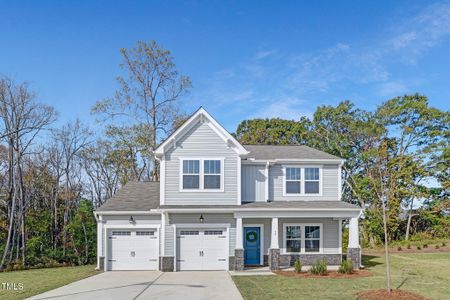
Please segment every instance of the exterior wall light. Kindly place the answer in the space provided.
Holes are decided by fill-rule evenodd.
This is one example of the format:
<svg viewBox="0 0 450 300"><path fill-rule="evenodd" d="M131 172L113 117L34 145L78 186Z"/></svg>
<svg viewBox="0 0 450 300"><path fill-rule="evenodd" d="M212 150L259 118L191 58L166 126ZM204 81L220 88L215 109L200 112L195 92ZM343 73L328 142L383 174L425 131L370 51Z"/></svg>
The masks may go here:
<svg viewBox="0 0 450 300"><path fill-rule="evenodd" d="M134 224L135 222L134 218L132 217L134 216L130 216L129 222L130 224Z"/></svg>
<svg viewBox="0 0 450 300"><path fill-rule="evenodd" d="M203 223L204 222L204 218L202 214L201 215L199 219L200 223Z"/></svg>

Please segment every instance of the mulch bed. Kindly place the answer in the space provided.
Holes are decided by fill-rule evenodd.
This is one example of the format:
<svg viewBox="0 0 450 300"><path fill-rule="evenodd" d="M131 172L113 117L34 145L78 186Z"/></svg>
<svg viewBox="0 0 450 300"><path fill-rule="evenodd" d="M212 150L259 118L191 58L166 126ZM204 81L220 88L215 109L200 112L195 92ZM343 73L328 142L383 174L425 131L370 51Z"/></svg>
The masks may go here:
<svg viewBox="0 0 450 300"><path fill-rule="evenodd" d="M389 294L386 289L379 289L377 290L369 290L360 292L356 294L358 300L427 300L427 298L412 292L396 289L392 290Z"/></svg>
<svg viewBox="0 0 450 300"><path fill-rule="evenodd" d="M339 273L336 271L329 271L327 274L323 275L315 275L308 272L303 272L299 273L292 271L279 271L273 272L279 275L289 277L315 278L349 278L368 277L373 276L371 272L367 270L357 270L350 274L345 274Z"/></svg>

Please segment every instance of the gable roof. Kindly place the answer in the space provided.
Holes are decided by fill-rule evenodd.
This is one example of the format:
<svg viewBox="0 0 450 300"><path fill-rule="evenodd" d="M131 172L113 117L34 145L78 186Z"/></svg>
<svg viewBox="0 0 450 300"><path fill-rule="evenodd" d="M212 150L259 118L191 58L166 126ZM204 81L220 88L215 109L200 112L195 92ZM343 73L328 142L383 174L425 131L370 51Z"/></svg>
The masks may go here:
<svg viewBox="0 0 450 300"><path fill-rule="evenodd" d="M129 182L125 185L113 196L97 209L96 211L149 211L158 208L160 199L160 186L159 182Z"/></svg>
<svg viewBox="0 0 450 300"><path fill-rule="evenodd" d="M246 157L257 160L267 160L284 159L282 160L290 159L297 160L301 159L322 160L344 160L338 157L316 149L307 146L301 145L242 145L250 152Z"/></svg>
<svg viewBox="0 0 450 300"><path fill-rule="evenodd" d="M167 148L173 144L178 140L185 134L198 122L206 122L216 133L219 136L235 150L240 156L244 156L248 154L248 152L231 134L210 115L202 106L195 112L176 130L155 150L155 155L160 158L164 153Z"/></svg>

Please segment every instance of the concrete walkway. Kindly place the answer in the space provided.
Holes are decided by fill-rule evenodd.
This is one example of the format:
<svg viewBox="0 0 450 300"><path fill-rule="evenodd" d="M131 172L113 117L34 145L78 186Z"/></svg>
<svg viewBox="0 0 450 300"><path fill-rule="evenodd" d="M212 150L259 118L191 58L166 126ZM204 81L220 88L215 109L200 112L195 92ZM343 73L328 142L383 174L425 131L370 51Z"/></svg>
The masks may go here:
<svg viewBox="0 0 450 300"><path fill-rule="evenodd" d="M91 299L109 299L113 300L142 299L168 299L172 300L183 299L194 299L241 300L242 297L227 271L209 271L173 272L163 273L156 271L111 271L87 278L39 295L32 297L28 299L78 299L82 300Z"/></svg>

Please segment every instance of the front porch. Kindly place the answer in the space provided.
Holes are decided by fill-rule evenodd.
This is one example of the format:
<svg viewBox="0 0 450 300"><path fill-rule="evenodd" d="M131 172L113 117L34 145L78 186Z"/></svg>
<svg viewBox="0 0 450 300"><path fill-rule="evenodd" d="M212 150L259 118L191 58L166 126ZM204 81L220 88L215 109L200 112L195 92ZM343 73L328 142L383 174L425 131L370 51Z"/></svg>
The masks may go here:
<svg viewBox="0 0 450 300"><path fill-rule="evenodd" d="M234 253L234 257L230 262L230 270L241 271L257 266L261 267L268 266L268 270L290 269L298 258L306 269L318 261L324 260L331 267L340 265L342 261L342 225L345 220L349 220L349 240L347 257L352 260L355 269L359 269L361 264L361 253L359 243L358 221L359 213L354 213L350 216L339 215L334 212L309 213L304 216L298 212L281 212L277 213L271 212L272 216L263 215L254 213L236 213L236 243Z"/></svg>

